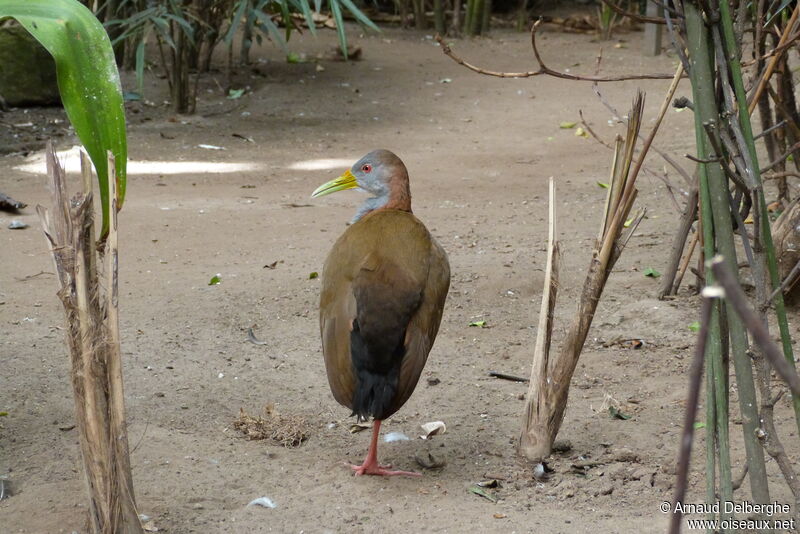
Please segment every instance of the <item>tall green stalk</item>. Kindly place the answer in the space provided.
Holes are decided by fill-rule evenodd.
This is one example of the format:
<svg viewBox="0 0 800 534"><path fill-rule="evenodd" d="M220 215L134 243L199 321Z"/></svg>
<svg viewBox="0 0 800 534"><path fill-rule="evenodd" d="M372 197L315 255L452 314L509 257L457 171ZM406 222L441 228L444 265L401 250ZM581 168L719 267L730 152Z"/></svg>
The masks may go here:
<svg viewBox="0 0 800 534"><path fill-rule="evenodd" d="M758 428L758 413L752 366L747 350L748 346L745 328L737 314L730 304L726 302L727 319L737 383L745 446L750 476L751 492L755 503L769 503L769 492L763 450L755 435ZM713 48L708 29L698 8L691 2L685 2L684 7L688 49L690 54L691 74L695 111L701 124L718 124L718 113L715 94L714 62L711 55ZM706 170L708 191L707 200L710 204L714 225L714 242L717 249L724 257L732 272L737 273L738 269L731 217L726 175L719 163L700 164ZM698 153L702 159L707 157L709 142L704 130L698 134Z"/></svg>
<svg viewBox="0 0 800 534"><path fill-rule="evenodd" d="M730 66L734 90L739 110L739 120L748 150L748 154L758 195L761 234L766 252L768 269L773 292L781 284L766 202L763 190L759 164L752 129L740 64L740 56L734 33L733 24L730 8L726 0L721 0L720 5L720 20L722 27L727 59ZM773 300L782 342L783 353L788 362L795 366L794 358L784 301L782 293L780 291ZM800 396L792 395L793 406L797 425L800 431ZM763 306L768 303L758 303Z"/></svg>

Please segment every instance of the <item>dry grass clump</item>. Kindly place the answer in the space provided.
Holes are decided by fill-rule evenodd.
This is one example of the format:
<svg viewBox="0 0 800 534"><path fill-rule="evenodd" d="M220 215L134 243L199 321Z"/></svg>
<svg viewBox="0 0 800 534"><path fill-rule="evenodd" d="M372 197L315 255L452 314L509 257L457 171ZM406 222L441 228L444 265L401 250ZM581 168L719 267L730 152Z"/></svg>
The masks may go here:
<svg viewBox="0 0 800 534"><path fill-rule="evenodd" d="M309 438L311 429L310 425L304 417L299 415L285 415L278 413L273 404L267 404L264 409L264 416L252 416L240 408L240 414L233 423L233 427L249 440L260 440L269 439L281 444L286 447L298 447Z"/></svg>

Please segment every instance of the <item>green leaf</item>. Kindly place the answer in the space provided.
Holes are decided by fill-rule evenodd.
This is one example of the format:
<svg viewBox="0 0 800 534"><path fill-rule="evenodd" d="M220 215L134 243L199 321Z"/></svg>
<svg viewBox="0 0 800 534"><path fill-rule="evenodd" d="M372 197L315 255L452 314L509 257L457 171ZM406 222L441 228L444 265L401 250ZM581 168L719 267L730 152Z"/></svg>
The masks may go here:
<svg viewBox="0 0 800 534"><path fill-rule="evenodd" d="M287 42L290 38L291 32L294 24L291 17L287 0L276 0L278 3L281 9L282 22L285 28L285 38Z"/></svg>
<svg viewBox="0 0 800 534"><path fill-rule="evenodd" d="M694 425L694 429L702 429L706 427L706 423L704 422L695 422Z"/></svg>
<svg viewBox="0 0 800 534"><path fill-rule="evenodd" d="M209 286L221 284L221 275L219 274L215 274L217 275L212 276L209 282L208 283Z"/></svg>
<svg viewBox="0 0 800 534"><path fill-rule="evenodd" d="M347 42L344 27L344 23L341 10L339 3L339 0L330 0L330 6L336 25L336 29L340 46L345 60L348 60Z"/></svg>
<svg viewBox="0 0 800 534"><path fill-rule="evenodd" d="M111 43L103 26L87 8L76 0L0 0L0 18L13 17L45 47L55 60L59 89L66 113L97 171L103 216L102 235L107 234L109 209L107 150L114 154L119 198L118 209L123 205L126 187L127 145L122 90Z"/></svg>
<svg viewBox="0 0 800 534"><path fill-rule="evenodd" d="M293 64L297 64L306 62L307 61L303 60L299 54L291 52L289 52L286 57L287 64L288 63Z"/></svg>
<svg viewBox="0 0 800 534"><path fill-rule="evenodd" d="M255 16L267 30L266 32L270 37L274 41L278 44L285 54L288 54L288 48L285 40L279 29L272 20L270 16L260 11L256 11Z"/></svg>
<svg viewBox="0 0 800 534"><path fill-rule="evenodd" d="M224 38L225 43L230 45L242 20L245 18L245 11L250 3L250 0L238 0L234 14L230 24L230 28Z"/></svg>
<svg viewBox="0 0 800 534"><path fill-rule="evenodd" d="M0 411L0 417L5 417L9 415L10 414L6 411L2 411L1 413Z"/></svg>
<svg viewBox="0 0 800 534"><path fill-rule="evenodd" d="M469 323L470 328L471 327L477 327L484 328L488 325L487 324L485 320L479 320L481 321L476 321Z"/></svg>
<svg viewBox="0 0 800 534"><path fill-rule="evenodd" d="M609 188L609 184L601 182L596 182L597 185L602 188L607 189Z"/></svg>
<svg viewBox="0 0 800 534"><path fill-rule="evenodd" d="M617 419L625 420L629 420L632 416L622 412L617 408L613 406L609 406L608 411L611 417Z"/></svg>
<svg viewBox="0 0 800 534"><path fill-rule="evenodd" d="M698 332L700 328L700 324L698 321L696 321L692 323L687 327L693 332Z"/></svg>
<svg viewBox="0 0 800 534"><path fill-rule="evenodd" d="M318 278L319 275L318 272L315 271L310 273L308 278L310 279L314 279Z"/></svg>
<svg viewBox="0 0 800 534"><path fill-rule="evenodd" d="M341 2L344 7L362 24L373 30L377 32L381 32L380 28L372 21L350 0L331 0L331 4L338 2Z"/></svg>
<svg viewBox="0 0 800 534"><path fill-rule="evenodd" d="M654 269L647 267L643 272L644 276L653 278L657 278L661 276L661 273Z"/></svg>
<svg viewBox="0 0 800 534"><path fill-rule="evenodd" d="M312 34L316 36L316 25L313 19L313 15L311 10L309 0L291 0L292 5L293 5L299 10L303 13L306 22Z"/></svg>
<svg viewBox="0 0 800 534"><path fill-rule="evenodd" d="M559 128L564 129L570 129L574 128L577 124L577 122L564 121L559 124Z"/></svg>
<svg viewBox="0 0 800 534"><path fill-rule="evenodd" d="M499 500L496 496L477 485L474 485L469 488L469 491L472 493L478 495L494 503L495 503Z"/></svg>
<svg viewBox="0 0 800 534"><path fill-rule="evenodd" d="M146 38L143 36L137 47L135 55L135 67L137 94L142 95L143 93L145 56L145 52Z"/></svg>
<svg viewBox="0 0 800 534"><path fill-rule="evenodd" d="M240 98L245 93L245 89L241 88L243 89L230 89L227 98L233 100Z"/></svg>

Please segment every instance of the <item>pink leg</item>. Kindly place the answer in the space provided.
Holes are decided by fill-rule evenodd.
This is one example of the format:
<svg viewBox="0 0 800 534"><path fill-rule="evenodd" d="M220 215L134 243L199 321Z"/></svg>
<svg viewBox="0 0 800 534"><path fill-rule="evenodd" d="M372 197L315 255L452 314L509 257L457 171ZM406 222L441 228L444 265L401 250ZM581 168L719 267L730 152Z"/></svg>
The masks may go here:
<svg viewBox="0 0 800 534"><path fill-rule="evenodd" d="M380 465L377 460L377 449L378 439L380 431L381 421L376 419L373 424L373 433L368 453L362 465L349 465L354 471L356 476L367 474L368 475L393 476L423 476L419 473L406 471L394 471L386 470L392 465Z"/></svg>

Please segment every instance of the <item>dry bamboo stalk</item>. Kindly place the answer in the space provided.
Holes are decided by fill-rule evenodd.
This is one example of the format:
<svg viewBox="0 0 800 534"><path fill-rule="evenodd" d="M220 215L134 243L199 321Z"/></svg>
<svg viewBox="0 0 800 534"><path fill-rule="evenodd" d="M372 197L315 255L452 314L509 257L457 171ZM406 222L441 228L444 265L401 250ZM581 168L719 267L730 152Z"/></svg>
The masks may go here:
<svg viewBox="0 0 800 534"><path fill-rule="evenodd" d="M550 229L548 244L548 261L543 299L525 414L519 444L519 452L530 461L539 462L550 454L554 440L560 428L568 400L569 386L606 281L623 248L643 217L644 212L637 214L625 237L621 233L638 192L633 185L637 175L630 172L633 158L633 148L640 128L643 108L643 94L639 93L633 104L625 143L617 146L611 191L621 191L619 195L607 194L606 210L600 223L605 229L594 251L573 321L556 357L550 359L549 348L556 292L550 274L552 258L550 242L555 240L555 223L554 202L551 198ZM606 228L606 221L612 221Z"/></svg>
<svg viewBox="0 0 800 534"><path fill-rule="evenodd" d="M541 406L546 406L547 401L546 397L550 347L552 336L552 326L558 289L559 244L556 239L555 188L552 176L549 181L549 224L547 254L544 285L547 290L543 293L534 352L534 358L526 401L526 410L519 442L520 451L527 457L544 447L548 447L552 444L545 444L538 441L541 434L540 429L530 424L540 419L539 415L531 412Z"/></svg>
<svg viewBox="0 0 800 534"><path fill-rule="evenodd" d="M41 206L37 207L62 286L58 294L65 308L67 324L67 342L70 350L72 382L80 447L89 496L89 525L93 534L141 534L142 530L135 507L127 444L127 433L124 420L116 295L116 262L116 201L112 210L112 228L107 245L110 252L106 254L109 286L105 301L101 296L93 225L92 192L78 193L70 203L66 191L65 175L57 160L51 143L47 150L48 174L52 183L52 207L50 211ZM84 161L83 175L84 185L91 183L91 174ZM116 200L116 186L108 189Z"/></svg>
<svg viewBox="0 0 800 534"><path fill-rule="evenodd" d="M755 91L751 94L748 106L748 112L752 114L765 87L771 77L780 58L785 50L782 46L787 42L789 36L792 35L792 31L800 13L800 2L795 8L776 47L777 52L770 61L760 79Z"/></svg>

